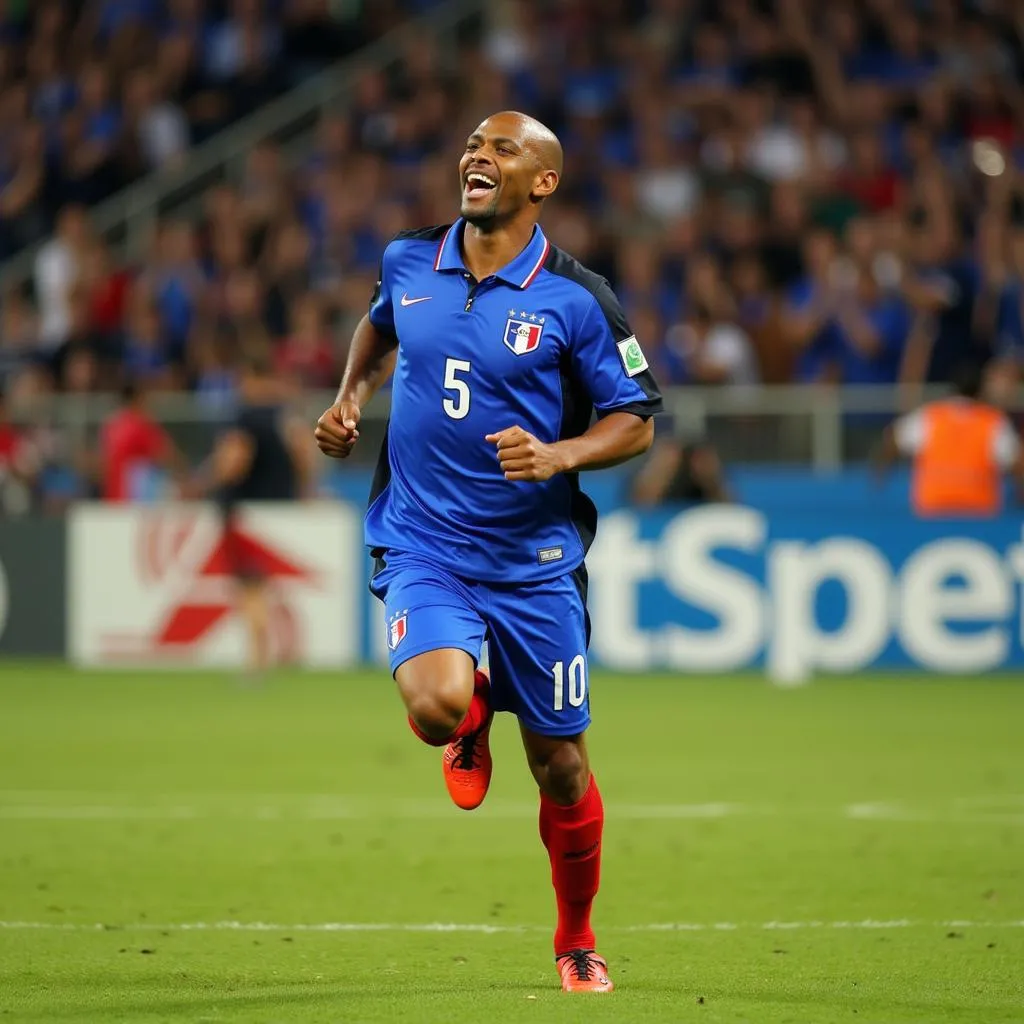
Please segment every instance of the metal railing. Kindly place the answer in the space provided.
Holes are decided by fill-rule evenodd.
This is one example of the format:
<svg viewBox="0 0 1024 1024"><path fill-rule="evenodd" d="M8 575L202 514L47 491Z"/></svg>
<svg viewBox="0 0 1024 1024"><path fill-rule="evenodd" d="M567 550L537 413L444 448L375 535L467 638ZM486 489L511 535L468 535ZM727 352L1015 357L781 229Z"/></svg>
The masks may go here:
<svg viewBox="0 0 1024 1024"><path fill-rule="evenodd" d="M356 77L370 67L386 67L397 61L406 46L429 37L443 46L451 44L460 28L484 10L486 0L448 0L439 7L395 29L337 65L316 74L262 108L190 151L182 167L153 173L93 208L90 215L96 231L109 239L121 256L132 260L141 254L158 219L183 207L214 181L236 179L248 152L259 143L269 139L284 141L311 129L324 109L343 103ZM15 255L0 268L0 290L21 286L32 277L40 242Z"/></svg>
<svg viewBox="0 0 1024 1024"><path fill-rule="evenodd" d="M885 423L917 403L947 393L943 388L918 389L913 395L902 387L876 386L832 388L795 385L742 389L689 387L669 389L665 395L666 412L676 433L684 437L705 436L716 442L724 458L732 462L782 462L809 466L820 472L829 472L865 457ZM230 410L188 392L151 395L150 410L177 438L190 454L200 457L208 451L214 436L230 415ZM12 410L20 419L57 425L67 430L74 444L88 444L102 421L118 405L115 395L60 395L40 400L31 409ZM361 426L363 440L357 450L359 459L374 459L390 408L390 394L382 391L364 411ZM309 420L311 432L317 416L334 401L333 391L307 392L295 401L296 411ZM1024 402L1011 411L1024 412Z"/></svg>

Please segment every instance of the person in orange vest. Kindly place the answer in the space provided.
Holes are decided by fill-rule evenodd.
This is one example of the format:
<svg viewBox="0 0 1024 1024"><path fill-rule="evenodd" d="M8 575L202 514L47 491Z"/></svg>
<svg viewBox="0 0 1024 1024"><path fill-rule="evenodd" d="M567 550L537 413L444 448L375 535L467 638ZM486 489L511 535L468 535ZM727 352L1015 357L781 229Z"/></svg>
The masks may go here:
<svg viewBox="0 0 1024 1024"><path fill-rule="evenodd" d="M901 456L912 460L911 503L916 515L930 518L952 516L991 517L999 514L1003 504L1003 475L1011 474L1020 483L1024 478L1024 452L1017 434L1005 414L981 398L983 377L980 368L965 365L952 374L953 395L927 404L895 421L885 432L876 464L880 474Z"/></svg>

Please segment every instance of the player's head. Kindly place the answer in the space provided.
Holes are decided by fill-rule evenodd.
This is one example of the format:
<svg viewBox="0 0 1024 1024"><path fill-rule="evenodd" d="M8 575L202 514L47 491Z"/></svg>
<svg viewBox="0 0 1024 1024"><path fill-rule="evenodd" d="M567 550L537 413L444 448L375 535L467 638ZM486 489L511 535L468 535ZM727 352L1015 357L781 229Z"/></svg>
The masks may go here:
<svg viewBox="0 0 1024 1024"><path fill-rule="evenodd" d="M128 406L139 405L143 403L144 395L143 390L137 381L129 379L121 386L120 393L121 401L124 406Z"/></svg>
<svg viewBox="0 0 1024 1024"><path fill-rule="evenodd" d="M239 361L239 369L243 379L267 380L274 378L274 369L271 350L265 345L255 342L243 346Z"/></svg>
<svg viewBox="0 0 1024 1024"><path fill-rule="evenodd" d="M960 396L971 399L976 399L981 395L983 388L983 376L980 368L974 361L962 363L954 367L950 375L950 382L955 393Z"/></svg>
<svg viewBox="0 0 1024 1024"><path fill-rule="evenodd" d="M562 147L553 132L535 119L517 112L507 111L492 115L480 124L469 137L459 167L462 195L461 214L468 222L484 230L496 227L526 213L536 219L539 214L540 204L557 189L562 169Z"/></svg>

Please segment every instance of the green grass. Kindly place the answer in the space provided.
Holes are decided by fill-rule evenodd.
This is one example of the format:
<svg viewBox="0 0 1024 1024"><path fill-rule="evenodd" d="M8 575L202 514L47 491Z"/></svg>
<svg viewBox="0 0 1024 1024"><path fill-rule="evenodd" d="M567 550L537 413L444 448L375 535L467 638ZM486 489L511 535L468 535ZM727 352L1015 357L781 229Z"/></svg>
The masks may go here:
<svg viewBox="0 0 1024 1024"><path fill-rule="evenodd" d="M414 743L386 674L281 675L259 690L244 689L223 675L109 675L3 664L0 671L0 1021L469 1022L681 1022L773 1024L1024 1021L1024 679L1007 677L961 680L871 676L780 692L753 677L704 681L596 676L592 752L608 810L603 883L595 924L619 990L609 997L567 997L558 990L550 949L552 906L547 864L536 834L535 801L512 721L502 717L495 729L496 774L487 805L470 815L446 804L437 753ZM491 926L492 931L311 930L328 922L390 926L446 922ZM182 923L266 922L267 930L181 929ZM661 932L647 927L667 922L694 926Z"/></svg>

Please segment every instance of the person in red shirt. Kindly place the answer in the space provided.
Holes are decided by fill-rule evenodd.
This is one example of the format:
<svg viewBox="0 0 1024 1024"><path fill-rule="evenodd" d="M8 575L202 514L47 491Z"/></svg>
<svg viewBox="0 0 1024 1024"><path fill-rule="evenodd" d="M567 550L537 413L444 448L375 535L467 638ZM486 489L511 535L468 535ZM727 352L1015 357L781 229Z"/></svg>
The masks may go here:
<svg viewBox="0 0 1024 1024"><path fill-rule="evenodd" d="M107 501L116 502L129 501L136 497L135 488L136 475L141 470L160 467L171 469L177 478L183 477L184 461L180 453L164 430L150 417L145 408L145 395L136 385L128 384L122 391L123 405L104 422L100 436L100 451L103 499Z"/></svg>
<svg viewBox="0 0 1024 1024"><path fill-rule="evenodd" d="M5 394L0 389L0 518L6 513L22 513L28 510L31 504L36 466L32 447L23 433L7 419Z"/></svg>
<svg viewBox="0 0 1024 1024"><path fill-rule="evenodd" d="M15 468L21 443L20 432L7 420L5 396L0 390L0 472L11 471Z"/></svg>

